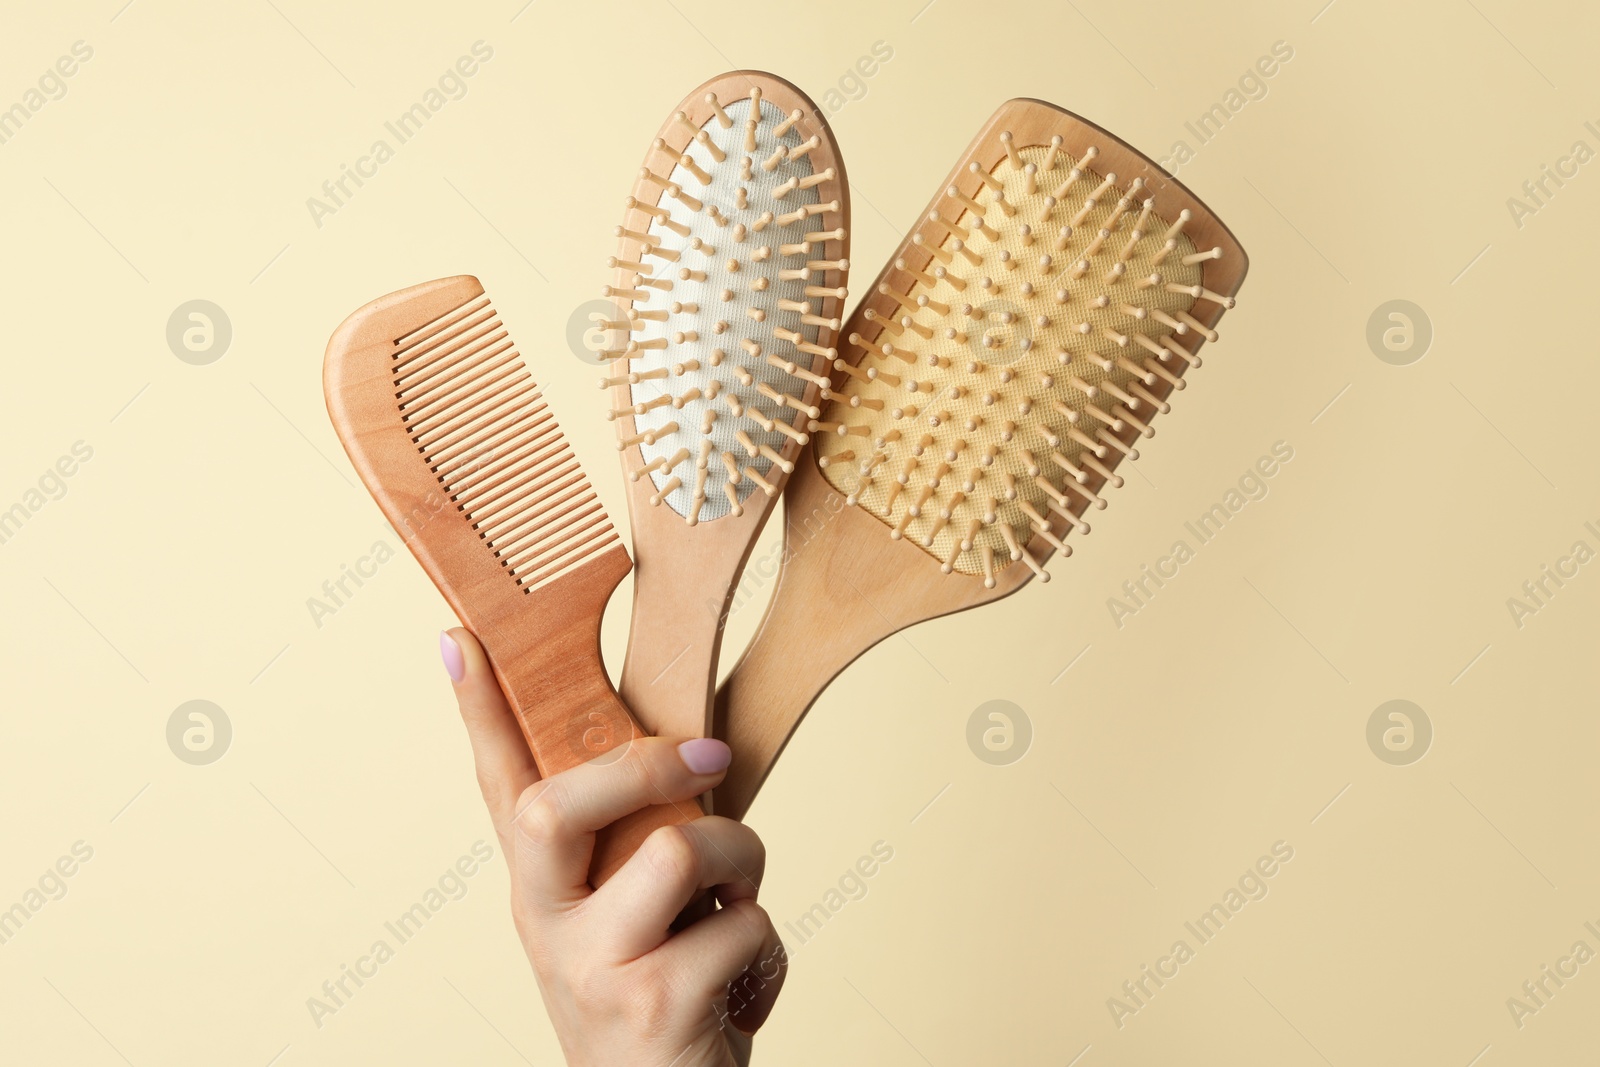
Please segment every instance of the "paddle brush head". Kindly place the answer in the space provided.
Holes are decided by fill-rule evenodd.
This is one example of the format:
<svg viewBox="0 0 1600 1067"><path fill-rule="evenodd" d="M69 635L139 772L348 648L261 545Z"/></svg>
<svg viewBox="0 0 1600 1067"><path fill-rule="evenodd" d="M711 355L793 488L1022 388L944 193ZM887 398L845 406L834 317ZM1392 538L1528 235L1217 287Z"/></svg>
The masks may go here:
<svg viewBox="0 0 1600 1067"><path fill-rule="evenodd" d="M979 575L993 589L1005 568L1019 562L1046 581L1042 563L1052 551L1071 552L1063 538L1074 528L1085 534L1084 509L1105 507L1102 488L1123 484L1115 466L1138 455L1131 441L1153 435L1152 416L1166 411L1201 342L1218 338L1213 326L1242 280L1246 259L1232 236L1194 197L1143 157L1097 128L1046 104L1013 100L991 121L850 324L847 349L835 363L839 381L807 428L817 435L818 462L831 486L884 523L888 537L908 540L936 559L946 574Z"/></svg>
<svg viewBox="0 0 1600 1067"><path fill-rule="evenodd" d="M763 515L791 471L831 369L846 291L848 202L847 182L826 122L813 103L791 85L766 73L738 72L713 79L687 98L652 145L616 232L622 247L608 263L617 274L604 293L616 299L616 315L599 323L608 330L604 357L615 361L600 387L612 390L612 419L618 421L625 468L635 482L648 478L650 505L666 505L689 525L745 514L755 493Z"/></svg>

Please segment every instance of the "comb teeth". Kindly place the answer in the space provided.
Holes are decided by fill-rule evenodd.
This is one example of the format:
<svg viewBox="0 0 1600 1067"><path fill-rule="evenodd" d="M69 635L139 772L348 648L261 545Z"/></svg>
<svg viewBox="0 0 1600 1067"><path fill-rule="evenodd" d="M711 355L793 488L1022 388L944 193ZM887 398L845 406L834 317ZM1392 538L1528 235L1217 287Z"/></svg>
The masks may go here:
<svg viewBox="0 0 1600 1067"><path fill-rule="evenodd" d="M649 501L668 505L691 525L742 512L751 493L776 494L798 446L809 440L806 422L820 414L815 402L837 355L838 308L849 261L827 252L828 242L844 242L846 231L823 223L826 215L840 216L844 195L836 168L812 165L824 134L801 129L805 111L786 112L756 90L747 98L722 103L709 94L710 116L698 127L680 110L653 153L668 160L627 199L628 223L615 229L624 247L610 265L623 272L622 286L605 290L618 300L619 315L608 323L607 355L615 361L601 388L627 387L627 401L610 412L611 419L632 418L634 434L622 438L621 448L638 447L643 458L634 478L649 477L656 490ZM668 147L666 138L687 142L682 150Z"/></svg>
<svg viewBox="0 0 1600 1067"><path fill-rule="evenodd" d="M913 239L917 261L897 260L875 306L862 312L866 334L850 334L849 343L863 352L857 367L836 361L848 376L810 428L820 432L817 449L828 482L886 524L890 537L911 540L951 571L981 576L993 588L998 571L1019 560L1039 572L1028 546L1041 543L1066 552L1050 522L1088 530L1077 514L1106 504L1097 490L1122 483L1111 467L1138 454L1123 440L1130 430L1148 438L1151 414L1169 408L1163 395L1182 385L1178 372L1200 361L1178 337L1217 338L1191 314L1199 298L1230 308L1234 302L1200 286L1203 264L1222 255L1219 249L1197 251L1184 230L1192 215L1186 209L1171 221L1161 217L1141 178L1121 189L1116 175L1090 169L1099 151L1092 147L1075 161L1053 144L1023 148L1002 133L1005 152L990 171L973 163L945 193L947 213L930 213Z"/></svg>
<svg viewBox="0 0 1600 1067"><path fill-rule="evenodd" d="M526 593L576 568L618 542L618 536L488 297L481 294L395 341L391 369L397 404L405 429L444 490L517 585Z"/></svg>

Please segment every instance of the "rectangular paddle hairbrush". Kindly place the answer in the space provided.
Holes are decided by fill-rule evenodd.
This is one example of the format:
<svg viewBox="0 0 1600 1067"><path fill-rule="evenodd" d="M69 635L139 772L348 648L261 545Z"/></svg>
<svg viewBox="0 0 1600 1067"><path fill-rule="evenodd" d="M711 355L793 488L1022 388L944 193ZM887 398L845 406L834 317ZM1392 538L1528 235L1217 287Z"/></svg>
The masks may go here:
<svg viewBox="0 0 1600 1067"><path fill-rule="evenodd" d="M846 339L818 417L807 424L814 450L801 455L785 489L786 549L771 606L751 646L715 698L715 732L735 749L729 775L714 797L717 813L739 819L806 710L837 673L882 639L912 624L995 601L1048 574L1042 564L1088 532L1084 511L1106 507L1105 491L1123 484L1116 467L1139 456L1134 442L1155 436L1151 422L1165 413L1239 290L1248 266L1243 248L1214 213L1157 164L1102 128L1042 101L1014 100L1002 105L967 148L842 331Z"/></svg>
<svg viewBox="0 0 1600 1067"><path fill-rule="evenodd" d="M324 367L325 398L333 424L363 483L457 614L483 645L543 776L553 775L622 745L641 733L613 689L600 658L599 628L606 603L632 562L478 279L462 276L415 286L368 304L346 319L330 340ZM601 832L590 869L596 886L611 876L654 828L699 817L697 804L649 807Z"/></svg>

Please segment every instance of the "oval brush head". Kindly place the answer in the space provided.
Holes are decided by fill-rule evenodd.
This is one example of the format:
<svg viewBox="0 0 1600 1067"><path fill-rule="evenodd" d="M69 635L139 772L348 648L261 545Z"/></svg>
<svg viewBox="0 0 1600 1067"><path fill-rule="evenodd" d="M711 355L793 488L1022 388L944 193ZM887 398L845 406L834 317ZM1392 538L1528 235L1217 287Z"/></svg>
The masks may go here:
<svg viewBox="0 0 1600 1067"><path fill-rule="evenodd" d="M1184 386L1183 369L1201 364L1195 348L1218 335L1197 317L1197 301L1232 308L1234 300L1204 287L1202 271L1224 255L1220 247L1197 249L1186 232L1190 210L1165 214L1144 177L1122 177L1096 166L1097 145L1071 150L1060 135L1030 139L1003 130L948 188L853 321L846 356L834 362L841 380L807 428L817 434L818 461L828 482L887 526L889 537L910 540L938 560L945 574L982 575L989 589L1010 563L1021 562L1046 581L1041 559L1071 549L1062 539L1073 528L1087 534L1083 511L1106 506L1101 490L1123 484L1114 469L1121 460L1138 458L1130 440L1153 436L1152 414L1169 410L1166 396Z"/></svg>
<svg viewBox="0 0 1600 1067"><path fill-rule="evenodd" d="M650 731L681 737L707 734L723 625L745 562L799 455L831 373L846 293L849 211L845 166L822 113L798 88L769 74L740 70L715 77L689 94L665 120L627 199L611 286L616 311L599 317L612 367L600 386L608 388L628 494L636 567L628 650L619 684L623 699Z"/></svg>
<svg viewBox="0 0 1600 1067"><path fill-rule="evenodd" d="M847 193L828 130L813 106L791 87L765 74L722 75L687 100L654 142L616 232L622 248L608 263L619 274L604 292L618 302L603 356L615 362L600 387L613 390L611 418L621 423L619 449L637 449L637 462L624 462L632 479L649 478L651 505L666 505L689 525L744 513L752 492L767 500L777 495L819 411L816 405L832 365L845 292Z"/></svg>

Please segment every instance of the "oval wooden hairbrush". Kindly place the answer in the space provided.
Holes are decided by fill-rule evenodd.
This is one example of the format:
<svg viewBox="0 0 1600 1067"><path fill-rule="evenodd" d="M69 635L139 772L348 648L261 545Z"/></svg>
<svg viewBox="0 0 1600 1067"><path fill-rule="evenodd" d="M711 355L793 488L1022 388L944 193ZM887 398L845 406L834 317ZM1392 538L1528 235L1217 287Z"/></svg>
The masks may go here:
<svg viewBox="0 0 1600 1067"><path fill-rule="evenodd" d="M749 649L715 698L715 731L735 749L733 766L715 798L718 813L741 818L801 717L837 673L880 640L914 623L1005 598L1035 577L1049 580L1043 565L1072 532L1087 533L1084 510L1106 506L1102 491L1123 481L1116 471L1176 391L1243 281L1248 261L1236 239L1207 207L1153 162L1098 126L1044 102L1014 99L1001 107L976 137L845 328L846 341L819 418L808 423L816 453L803 456L786 489L785 559L767 615Z"/></svg>
<svg viewBox="0 0 1600 1067"><path fill-rule="evenodd" d="M620 685L622 697L651 733L694 737L707 734L723 623L745 561L809 433L837 351L848 265L848 186L838 149L820 109L794 86L770 74L738 70L695 88L660 129L626 201L612 283L605 288L618 310L604 326L611 371L599 384L609 391L628 490L636 566L630 639Z"/></svg>
<svg viewBox="0 0 1600 1067"><path fill-rule="evenodd" d="M372 302L351 315L331 337L325 360L324 391L333 425L366 487L460 618L480 640L524 732L541 775L552 775L622 745L641 733L616 695L600 661L599 628L605 604L632 562L480 283L465 275L419 285ZM617 870L654 828L699 817L700 808L692 804L664 804L637 812L598 835L590 880L597 886Z"/></svg>

